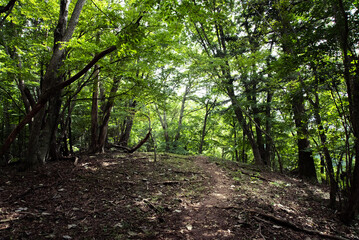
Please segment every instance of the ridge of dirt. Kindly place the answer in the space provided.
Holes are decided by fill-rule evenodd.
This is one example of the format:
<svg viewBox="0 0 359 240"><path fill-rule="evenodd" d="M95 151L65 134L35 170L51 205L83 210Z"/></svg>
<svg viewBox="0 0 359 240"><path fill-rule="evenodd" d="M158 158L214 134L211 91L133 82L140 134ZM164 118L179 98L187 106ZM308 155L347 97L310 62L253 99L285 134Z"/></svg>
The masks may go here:
<svg viewBox="0 0 359 240"><path fill-rule="evenodd" d="M336 213L327 208L328 191L326 187L308 184L300 180L261 169L228 161L215 160L200 156L191 157L169 154L159 154L157 162L153 162L153 154L145 153L127 154L116 152L90 156L82 155L75 164L71 161L52 162L36 170L23 173L17 172L13 168L0 169L0 239L164 239L303 239L307 240L322 239L359 239L359 222L354 222L352 226L344 226L336 217Z"/></svg>

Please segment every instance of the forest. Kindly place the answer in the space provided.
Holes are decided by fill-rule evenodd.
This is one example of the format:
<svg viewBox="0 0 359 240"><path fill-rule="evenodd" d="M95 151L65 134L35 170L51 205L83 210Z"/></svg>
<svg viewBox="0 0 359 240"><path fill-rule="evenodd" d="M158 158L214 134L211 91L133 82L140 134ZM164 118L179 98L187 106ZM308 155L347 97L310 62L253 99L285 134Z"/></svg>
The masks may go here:
<svg viewBox="0 0 359 240"><path fill-rule="evenodd" d="M165 153L186 156L205 156L253 166L283 174L292 174L312 184L321 184L328 187L329 197L328 205L346 225L358 217L359 202L359 0L353 0L149 0L0 0L0 172L10 168L25 171L31 171L53 162L66 164L63 160L75 159L82 154L97 156L115 151L127 153L144 152L157 156Z"/></svg>

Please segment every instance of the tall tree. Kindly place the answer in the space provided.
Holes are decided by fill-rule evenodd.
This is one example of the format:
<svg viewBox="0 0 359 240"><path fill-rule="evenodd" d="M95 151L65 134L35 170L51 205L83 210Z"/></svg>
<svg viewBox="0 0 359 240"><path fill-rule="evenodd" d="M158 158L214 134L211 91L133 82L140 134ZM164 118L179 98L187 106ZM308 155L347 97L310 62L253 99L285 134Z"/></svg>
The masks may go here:
<svg viewBox="0 0 359 240"><path fill-rule="evenodd" d="M342 219L347 222L353 219L358 212L359 206L359 59L357 49L357 36L355 36L358 25L356 17L350 12L354 10L350 1L346 2L342 0L338 0L333 3L334 14L333 14L336 20L336 28L340 35L338 39L342 53L343 68L343 76L345 80L349 102L350 119L353 131L354 138L355 162L351 183L350 193L348 205L342 215Z"/></svg>
<svg viewBox="0 0 359 240"><path fill-rule="evenodd" d="M295 16L295 8L297 7L288 2L279 2L275 7L275 11L277 12L278 22L277 30L279 34L279 43L282 49L284 55L282 57L288 61L291 63L287 69L288 80L290 83L290 94L293 116L296 127L297 135L298 161L299 176L312 179L316 182L316 173L313 155L310 144L308 130L308 117L306 113L305 104L303 80L303 76L297 73L295 69L299 67L295 60L296 56L301 52L297 52L299 39L295 29L291 22L296 22Z"/></svg>
<svg viewBox="0 0 359 240"><path fill-rule="evenodd" d="M239 53L237 48L239 47L229 43L235 42L239 38L236 35L236 27L230 20L236 10L234 3L228 2L219 3L215 2L202 2L205 8L200 7L195 1L192 5L187 7L191 9L189 16L191 27L198 42L200 43L212 64L211 66L212 70L211 73L213 77L218 79L223 88L230 99L237 119L251 145L255 163L258 164L264 164L263 160L261 156L259 147L254 135L250 128L250 124L245 119L245 112L237 96L235 89L235 78L233 72L234 71L232 62Z"/></svg>
<svg viewBox="0 0 359 240"><path fill-rule="evenodd" d="M45 162L48 157L56 159L58 158L58 154L54 148L56 145L57 122L61 105L61 91L58 91L54 97L48 103L47 109L43 108L34 118L30 136L28 151L28 157L27 161L29 165L34 165ZM68 22L68 14L70 1L66 0L61 0L58 24L54 32L54 44L52 56L41 84L41 95L52 87L62 82L63 82L63 74L59 71L65 58L66 50L63 43L69 42L73 35L81 14L82 9L86 1L84 0L78 0Z"/></svg>

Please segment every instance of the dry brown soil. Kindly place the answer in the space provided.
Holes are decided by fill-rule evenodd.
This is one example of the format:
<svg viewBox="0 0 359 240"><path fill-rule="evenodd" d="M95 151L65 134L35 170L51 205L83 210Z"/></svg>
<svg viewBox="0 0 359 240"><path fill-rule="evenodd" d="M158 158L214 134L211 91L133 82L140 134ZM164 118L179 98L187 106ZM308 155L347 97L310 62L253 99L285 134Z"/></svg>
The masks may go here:
<svg viewBox="0 0 359 240"><path fill-rule="evenodd" d="M21 172L16 171L14 167L0 169L0 239L228 239L359 239L358 221L349 226L345 226L338 220L336 212L328 208L328 189L324 186L310 184L298 179L245 165L226 161L210 159L206 157L191 157L167 154L161 154L154 163L152 154L142 153L128 154L114 152L100 155L81 155L75 165L72 160L49 163L36 170Z"/></svg>

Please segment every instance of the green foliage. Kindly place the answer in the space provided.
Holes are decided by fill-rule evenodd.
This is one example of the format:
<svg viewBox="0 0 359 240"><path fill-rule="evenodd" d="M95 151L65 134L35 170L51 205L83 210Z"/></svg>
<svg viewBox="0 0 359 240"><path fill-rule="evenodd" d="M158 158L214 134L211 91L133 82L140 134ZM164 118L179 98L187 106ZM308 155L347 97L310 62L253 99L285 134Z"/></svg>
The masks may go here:
<svg viewBox="0 0 359 240"><path fill-rule="evenodd" d="M248 137L244 137L243 127L246 123L255 141L260 142L270 156L270 168L279 169L279 155L284 169L292 170L298 167L297 140L306 137L310 142L310 149L318 160L327 147L333 161L335 178L353 168L354 136L351 124L347 86L343 77L343 66L341 45L338 39L338 27L334 20L336 16L330 2L316 1L312 3L283 1L272 2L266 1L154 1L107 1L93 0L86 3L72 39L63 45L67 54L59 70L65 81L85 67L96 54L113 45L117 47L116 52L103 58L98 62L100 87L99 118L103 117L103 110L115 80L120 80L117 92L113 95L115 103L109 121L108 142L118 143L126 120L133 113L133 125L128 146L133 146L145 136L149 127L149 118L157 150L181 154L197 154L202 140L205 115L206 126L202 144L204 154L234 160L252 162L254 157ZM55 31L59 13L59 1L24 0L17 3L7 18L1 21L0 38L0 137L2 143L13 128L29 110L22 88L26 87L35 101L38 99L44 74L51 58ZM90 138L92 96L95 72L93 67L80 79L62 92L62 102L60 124L65 125L67 115L71 117L71 135L73 147L82 150L88 149ZM357 48L358 10L348 1L343 1L348 15L350 32L349 39L353 42L350 54L352 67L350 72L354 77L358 67ZM302 122L307 125L307 134L298 134L294 120L292 99L303 96L304 114ZM239 122L228 97L228 82L233 83L235 97L243 112L244 122ZM186 86L191 86L185 100L183 116L180 128L180 113ZM65 134L69 144L68 124L58 132L58 143ZM29 128L19 139L18 144L26 149ZM148 142L141 151L153 150L153 142ZM128 101L138 101L135 109L128 106ZM349 179L345 179L339 186L346 188ZM316 113L321 117L321 124L316 123ZM325 134L326 142L322 144L320 134ZM70 17L76 1L71 1ZM71 97L70 112L66 102ZM320 168L320 162L316 159L316 169ZM165 115L167 120L165 128L163 123Z"/></svg>

